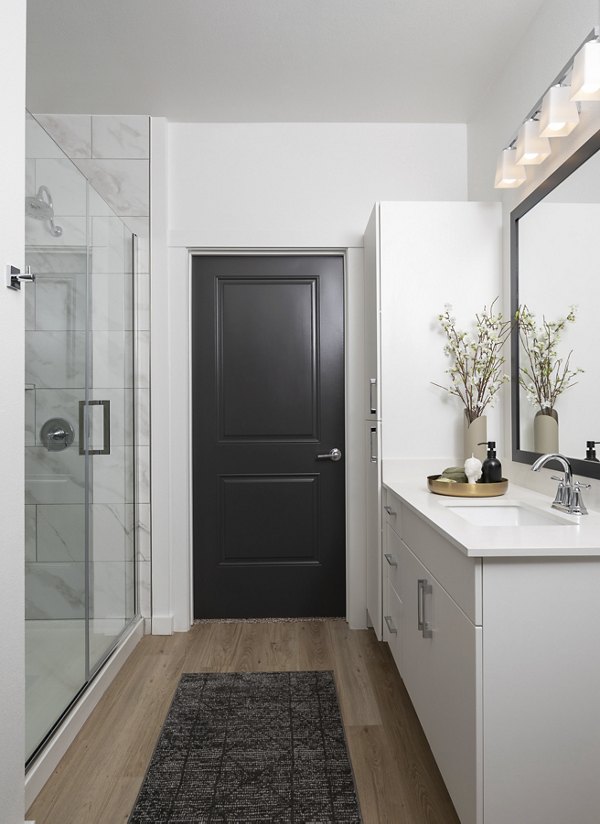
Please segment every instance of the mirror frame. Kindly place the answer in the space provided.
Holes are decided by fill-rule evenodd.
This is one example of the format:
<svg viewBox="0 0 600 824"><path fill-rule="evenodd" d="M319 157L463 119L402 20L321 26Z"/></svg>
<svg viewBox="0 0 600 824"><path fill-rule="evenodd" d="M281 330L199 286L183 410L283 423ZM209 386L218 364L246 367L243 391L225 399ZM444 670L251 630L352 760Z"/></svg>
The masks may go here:
<svg viewBox="0 0 600 824"><path fill-rule="evenodd" d="M511 318L514 318L519 305L519 230L518 221L575 171L600 150L600 129L578 149L556 170L547 178L510 213L510 294ZM520 449L520 438L519 355L519 339L518 328L514 327L511 334L511 398L512 460L520 463L533 464L541 453ZM600 463L567 456L569 460L574 474L600 479ZM548 467L560 469L558 464L551 462ZM582 439L582 451L585 451L585 441Z"/></svg>

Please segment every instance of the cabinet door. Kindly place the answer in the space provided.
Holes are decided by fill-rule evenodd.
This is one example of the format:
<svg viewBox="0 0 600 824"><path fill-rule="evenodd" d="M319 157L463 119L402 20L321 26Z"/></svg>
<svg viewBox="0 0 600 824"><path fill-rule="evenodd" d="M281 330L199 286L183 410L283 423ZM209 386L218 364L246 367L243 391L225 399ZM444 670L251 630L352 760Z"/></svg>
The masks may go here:
<svg viewBox="0 0 600 824"><path fill-rule="evenodd" d="M379 248L379 208L376 204L364 236L364 309L365 343L364 406L364 419L381 419L380 400L380 368L379 364L380 356L380 303Z"/></svg>
<svg viewBox="0 0 600 824"><path fill-rule="evenodd" d="M366 494L366 533L367 567L366 571L367 585L367 608L370 620L378 639L381 640L382 626L382 570L381 566L382 544L381 487L379 452L380 448L380 424L376 421L368 421L365 425Z"/></svg>
<svg viewBox="0 0 600 824"><path fill-rule="evenodd" d="M482 817L481 781L482 777L481 676L481 627L476 627L408 548L401 541L397 577L402 608L402 676L462 824L480 824Z"/></svg>

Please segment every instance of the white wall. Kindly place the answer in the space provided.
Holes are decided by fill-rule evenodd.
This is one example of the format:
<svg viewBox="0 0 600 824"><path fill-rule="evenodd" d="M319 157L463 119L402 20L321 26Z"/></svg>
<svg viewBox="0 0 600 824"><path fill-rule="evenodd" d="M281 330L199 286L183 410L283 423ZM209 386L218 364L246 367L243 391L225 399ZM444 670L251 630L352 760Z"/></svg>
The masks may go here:
<svg viewBox="0 0 600 824"><path fill-rule="evenodd" d="M4 267L8 262L22 269L24 262L25 125L25 41L26 4L19 0L4 0L0 5L0 29L4 38L0 54L0 74L3 79L2 104L0 110L0 267L2 278L0 285L0 339L2 347L0 361L0 429L5 435L2 439L2 470L0 474L0 611L2 676L0 681L0 805L2 822L6 824L23 824L24 798L24 566L24 294L7 290L4 285Z"/></svg>
<svg viewBox="0 0 600 824"><path fill-rule="evenodd" d="M364 488L362 474L362 312L356 310L363 300L362 236L374 203L379 200L466 200L466 126L458 124L174 124L168 127L169 229L168 297L152 317L153 341L153 429L159 416L161 436L153 440L153 466L169 467L167 478L174 484L166 497L156 490L157 472L153 471L153 500L161 509L153 523L153 615L159 617L158 627L167 630L171 619L176 630L186 630L189 620L189 548L190 522L189 489L190 422L188 413L189 355L189 280L187 248L247 250L275 249L344 251L347 263L347 333L350 353L358 353L354 361L348 363L348 410L347 433L349 489L355 497L349 510L349 588L353 591L350 621L353 626L364 626ZM159 284L153 273L152 287L155 301Z"/></svg>
<svg viewBox="0 0 600 824"><path fill-rule="evenodd" d="M450 378L445 372L452 362L442 353L446 341L437 318L446 303L452 304L459 330L471 332L476 314L500 296L502 289L502 214L499 203L382 203L380 213L381 256L383 456L386 460L453 457L454 464L463 464L463 404L430 382L448 387ZM488 440L496 440L500 459L510 455L510 445L504 442L501 405L486 408Z"/></svg>
<svg viewBox="0 0 600 824"><path fill-rule="evenodd" d="M169 125L169 210L170 246L264 247L269 246L362 246L362 236L373 205L378 200L453 200L466 198L466 126L459 124L174 124Z"/></svg>

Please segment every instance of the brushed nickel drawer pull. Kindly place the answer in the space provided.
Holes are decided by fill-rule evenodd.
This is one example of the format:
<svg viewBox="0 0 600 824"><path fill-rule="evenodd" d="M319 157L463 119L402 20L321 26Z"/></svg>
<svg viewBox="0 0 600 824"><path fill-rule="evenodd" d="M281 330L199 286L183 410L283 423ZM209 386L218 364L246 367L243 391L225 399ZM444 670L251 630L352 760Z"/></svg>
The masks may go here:
<svg viewBox="0 0 600 824"><path fill-rule="evenodd" d="M388 505L384 505L384 508L388 515L393 516L395 517L397 513Z"/></svg>
<svg viewBox="0 0 600 824"><path fill-rule="evenodd" d="M376 387L377 382L375 378L372 378L369 380L370 384L369 390L370 400L370 413L373 414L377 413L376 403L373 399L373 391Z"/></svg>
<svg viewBox="0 0 600 824"><path fill-rule="evenodd" d="M384 556L390 566L395 567L399 566L398 565L397 561L391 553L384 553Z"/></svg>
<svg viewBox="0 0 600 824"><path fill-rule="evenodd" d="M391 634L397 634L398 632L397 628L395 626L391 617L392 616L385 616L384 620L385 620L388 630Z"/></svg>
<svg viewBox="0 0 600 824"><path fill-rule="evenodd" d="M422 634L423 638L433 638L433 633L430 622L426 619L425 612L425 594L432 594L432 585L428 583L427 579L418 579L417 619L418 629Z"/></svg>

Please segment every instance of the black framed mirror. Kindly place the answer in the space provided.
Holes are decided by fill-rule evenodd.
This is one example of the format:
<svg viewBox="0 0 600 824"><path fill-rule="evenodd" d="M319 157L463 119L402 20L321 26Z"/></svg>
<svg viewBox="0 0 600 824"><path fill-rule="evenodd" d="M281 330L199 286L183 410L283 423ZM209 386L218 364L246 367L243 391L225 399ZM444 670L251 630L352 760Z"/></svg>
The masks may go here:
<svg viewBox="0 0 600 824"><path fill-rule="evenodd" d="M569 457L575 474L600 479L600 460L586 460L586 441L600 441L600 359L598 355L598 334L600 327L600 131L598 131L510 213L511 315L514 319L519 306L526 305L539 324L544 317L552 322L568 315L571 306L575 306L575 320L567 322L558 344L558 356L565 359L572 349L570 370L583 369L555 402L557 451ZM553 450L539 448L543 441L536 424L536 404L528 402L528 392L519 384L520 366L528 361L515 326L511 339L511 388L512 456L514 461L531 464L544 452Z"/></svg>

